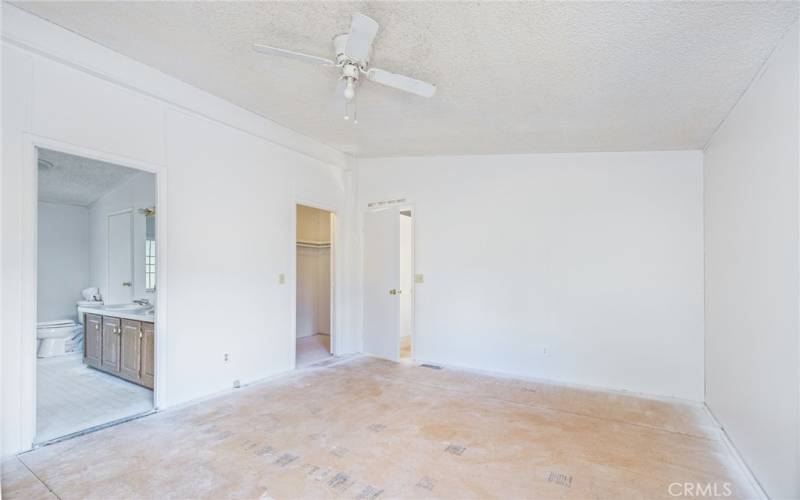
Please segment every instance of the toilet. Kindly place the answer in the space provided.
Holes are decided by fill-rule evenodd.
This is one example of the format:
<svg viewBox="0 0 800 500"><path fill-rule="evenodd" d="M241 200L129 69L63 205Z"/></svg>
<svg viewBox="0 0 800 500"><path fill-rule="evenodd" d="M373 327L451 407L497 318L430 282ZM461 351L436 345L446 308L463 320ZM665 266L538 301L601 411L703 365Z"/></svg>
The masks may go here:
<svg viewBox="0 0 800 500"><path fill-rule="evenodd" d="M82 339L82 335L83 327L71 320L58 320L54 321L41 322L37 324L37 338L38 342L37 357L44 358L58 356L74 351L75 347Z"/></svg>
<svg viewBox="0 0 800 500"><path fill-rule="evenodd" d="M37 354L38 358L44 358L58 356L82 350L83 334L83 307L99 307L103 305L103 300L80 300L76 302L77 309L78 323L69 319L43 322L37 323L37 339L38 343Z"/></svg>

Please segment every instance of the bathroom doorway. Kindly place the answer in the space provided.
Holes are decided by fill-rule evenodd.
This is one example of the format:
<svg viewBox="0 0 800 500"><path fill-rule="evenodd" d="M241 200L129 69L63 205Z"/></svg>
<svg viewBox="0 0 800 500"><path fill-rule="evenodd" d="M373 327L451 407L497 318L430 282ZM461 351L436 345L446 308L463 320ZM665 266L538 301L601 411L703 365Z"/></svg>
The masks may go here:
<svg viewBox="0 0 800 500"><path fill-rule="evenodd" d="M333 256L332 247L335 216L332 212L317 208L298 204L296 208L296 281L295 364L298 368L308 366L332 357L332 284Z"/></svg>
<svg viewBox="0 0 800 500"><path fill-rule="evenodd" d="M37 161L36 376L36 426L34 443L42 444L152 411L154 404L155 364L155 247L156 190L155 174L94 159L43 148L36 148Z"/></svg>

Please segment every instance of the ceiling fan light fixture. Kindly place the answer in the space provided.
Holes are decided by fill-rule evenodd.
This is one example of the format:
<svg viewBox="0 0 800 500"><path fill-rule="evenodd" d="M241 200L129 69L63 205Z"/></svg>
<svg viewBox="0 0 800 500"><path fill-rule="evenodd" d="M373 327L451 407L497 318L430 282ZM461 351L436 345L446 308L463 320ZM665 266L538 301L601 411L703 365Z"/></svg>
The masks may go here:
<svg viewBox="0 0 800 500"><path fill-rule="evenodd" d="M307 63L338 68L341 72L339 80L345 79L346 84L343 94L345 98L345 120L350 120L349 105L353 105L353 123L357 123L355 106L356 86L362 73L370 81L416 95L429 98L435 94L436 86L430 83L376 68L371 67L370 60L372 53L372 45L379 29L378 22L362 14L357 13L352 16L350 31L334 36L333 43L335 60L256 43L252 46L256 52L298 60Z"/></svg>
<svg viewBox="0 0 800 500"><path fill-rule="evenodd" d="M346 86L344 90L344 96L348 101L352 100L355 96L354 80L351 78L347 78L347 81Z"/></svg>

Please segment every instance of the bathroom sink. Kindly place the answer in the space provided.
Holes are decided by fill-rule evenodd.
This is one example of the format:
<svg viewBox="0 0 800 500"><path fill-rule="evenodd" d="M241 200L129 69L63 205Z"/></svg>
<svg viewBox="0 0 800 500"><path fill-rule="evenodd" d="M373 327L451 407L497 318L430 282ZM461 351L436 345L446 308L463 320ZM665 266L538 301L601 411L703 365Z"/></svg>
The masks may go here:
<svg viewBox="0 0 800 500"><path fill-rule="evenodd" d="M130 303L126 304L120 304L106 305L102 307L107 310L118 311L142 311L142 312L153 309L153 306L143 306L139 304L135 303Z"/></svg>

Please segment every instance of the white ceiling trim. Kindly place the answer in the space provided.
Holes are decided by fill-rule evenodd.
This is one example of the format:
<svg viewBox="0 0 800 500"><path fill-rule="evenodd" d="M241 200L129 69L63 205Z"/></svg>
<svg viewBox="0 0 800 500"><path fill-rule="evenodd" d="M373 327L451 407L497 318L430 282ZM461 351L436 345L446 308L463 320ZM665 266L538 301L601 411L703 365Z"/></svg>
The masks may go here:
<svg viewBox="0 0 800 500"><path fill-rule="evenodd" d="M189 84L46 20L3 2L2 9L2 41L21 49L65 65L149 98L263 139L321 162L339 167L346 166L346 155L332 147L253 112Z"/></svg>

